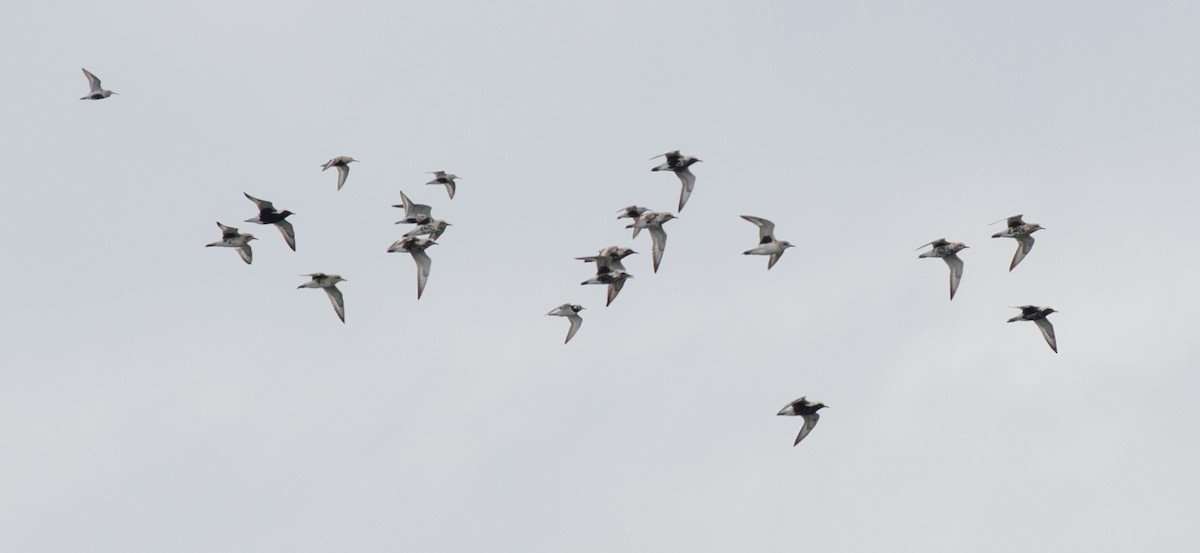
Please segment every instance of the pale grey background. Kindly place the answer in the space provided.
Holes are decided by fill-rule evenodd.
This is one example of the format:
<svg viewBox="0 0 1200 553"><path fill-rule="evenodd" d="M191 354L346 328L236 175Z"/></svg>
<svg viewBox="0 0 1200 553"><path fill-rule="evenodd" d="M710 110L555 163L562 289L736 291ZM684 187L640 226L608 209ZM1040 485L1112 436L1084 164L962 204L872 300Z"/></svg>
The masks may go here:
<svg viewBox="0 0 1200 553"><path fill-rule="evenodd" d="M190 3L73 1L21 4L0 20L5 249L0 316L0 549L13 552L640 551L1196 551L1200 501L1197 431L1197 176L1200 172L1200 6L1193 2L666 2ZM697 190L670 235L662 270L651 273L648 235L631 242L614 211L632 203L672 210L680 185L646 158L676 148L699 157ZM406 228L394 225L401 188L455 225L432 250L433 274L419 303L411 258L384 251ZM630 283L612 307L603 308L603 287L580 287L591 268L571 259L617 243L636 247ZM948 303L944 263L916 258L915 245L943 236L970 244L960 296ZM1018 270L1006 272L1015 244L987 223L1016 212L1048 227ZM779 237L799 244L769 273L764 259L740 256L757 238L743 212L775 220ZM256 214L244 191L294 211L299 252L288 251L276 230L237 222ZM803 393L833 406L801 447L790 447L800 421L774 412ZM1051 353L1032 324L1004 324L1024 303L1054 306L1061 354ZM216 219L259 235L253 266L204 243L217 239ZM346 325L338 322L321 291L294 289L314 270L345 275ZM543 314L565 300L588 305L581 333L565 347L566 321ZM338 154L359 158L343 191L318 165ZM453 202L423 174L441 168L464 177ZM83 65L121 95L87 103Z"/></svg>

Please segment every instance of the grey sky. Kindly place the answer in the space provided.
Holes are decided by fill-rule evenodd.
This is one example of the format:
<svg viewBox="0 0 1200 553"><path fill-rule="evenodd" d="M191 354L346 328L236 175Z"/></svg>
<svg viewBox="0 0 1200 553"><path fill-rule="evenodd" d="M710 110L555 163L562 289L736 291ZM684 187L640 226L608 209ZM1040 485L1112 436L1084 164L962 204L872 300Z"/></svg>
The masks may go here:
<svg viewBox="0 0 1200 553"><path fill-rule="evenodd" d="M0 215L8 230L0 321L0 550L29 552L618 551L1196 551L1200 513L1197 433L1197 219L1200 130L1200 6L1193 2L850 2L360 3L27 3L0 21L5 97L0 112L8 194ZM615 210L633 203L671 211L680 185L646 158L676 148L698 157L696 190L679 220L668 223L669 244L658 275L650 271L650 237L631 241ZM396 224L400 189L455 225L429 251L433 273L419 303L411 256L384 252L409 227ZM581 287L593 267L571 259L617 243L642 251L625 262L635 277L608 309L601 286ZM1010 274L1013 240L991 240L989 222L1017 213L1045 226L1032 253ZM946 265L911 250L937 237L966 242L964 279L953 304L947 301ZM768 273L765 258L740 256L758 237L740 213L772 219L779 238L798 244ZM240 222L256 214L244 191L296 212L297 253L273 229ZM805 443L790 447L801 421L774 413L801 394L831 405ZM1060 353L1053 355L1031 323L1004 324L1025 303L1054 306ZM252 267L230 250L202 247L219 237L217 220L258 235ZM295 290L316 270L344 275L345 326L319 290ZM587 306L579 335L563 347L567 322L544 313L567 300ZM341 192L320 165L337 154L359 158ZM119 96L86 103L84 66ZM436 169L462 176L454 201L424 173Z"/></svg>

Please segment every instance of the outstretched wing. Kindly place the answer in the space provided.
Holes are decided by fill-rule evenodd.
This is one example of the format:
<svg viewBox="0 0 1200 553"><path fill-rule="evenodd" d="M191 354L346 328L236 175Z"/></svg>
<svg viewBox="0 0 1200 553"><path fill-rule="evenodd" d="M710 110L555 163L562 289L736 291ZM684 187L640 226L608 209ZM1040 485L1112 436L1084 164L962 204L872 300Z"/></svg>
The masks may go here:
<svg viewBox="0 0 1200 553"><path fill-rule="evenodd" d="M243 194L256 205L260 211L270 210L274 209L272 202L256 198L246 193Z"/></svg>
<svg viewBox="0 0 1200 553"><path fill-rule="evenodd" d="M820 417L818 413L811 413L813 414L803 415L804 425L795 439L794 446L798 445L812 430L816 425Z"/></svg>
<svg viewBox="0 0 1200 553"><path fill-rule="evenodd" d="M239 254L243 261L247 264L251 264L252 262L253 254L250 246L247 242L247 244L240 246L236 248Z"/></svg>
<svg viewBox="0 0 1200 553"><path fill-rule="evenodd" d="M949 267L950 279L950 299L953 299L962 277L964 265L961 259L954 253L943 258Z"/></svg>
<svg viewBox="0 0 1200 553"><path fill-rule="evenodd" d="M1033 320L1038 327L1046 341L1055 353L1057 353L1056 339L1053 327L1049 320L1045 318Z"/></svg>
<svg viewBox="0 0 1200 553"><path fill-rule="evenodd" d="M774 232L774 225L771 221L758 217L746 215L742 215L741 217L759 227L760 240L760 244L768 243L774 241L773 230Z"/></svg>
<svg viewBox="0 0 1200 553"><path fill-rule="evenodd" d="M689 198L694 188L695 178L694 174L693 175L687 167L675 172L681 181L682 186L678 210L681 212Z"/></svg>
<svg viewBox="0 0 1200 553"><path fill-rule="evenodd" d="M417 268L418 300L422 296L431 268L431 258L423 251L413 251L412 256L415 262Z"/></svg>
<svg viewBox="0 0 1200 553"><path fill-rule="evenodd" d="M344 303L342 293L335 286L325 287L324 289L329 298L338 317L344 324L345 320Z"/></svg>
<svg viewBox="0 0 1200 553"><path fill-rule="evenodd" d="M1011 263L1010 270L1011 271L1020 263L1033 247L1034 243L1034 238L1028 234L1014 236L1018 244L1018 246Z"/></svg>
<svg viewBox="0 0 1200 553"><path fill-rule="evenodd" d="M570 322L570 327L565 340L564 344L568 343L577 332L582 323L582 319L579 315L572 312L572 313L566 316Z"/></svg>
<svg viewBox="0 0 1200 553"><path fill-rule="evenodd" d="M654 272L657 272L664 252L667 239L667 235L664 229L659 225L654 225L649 228L653 241L653 246L652 255Z"/></svg>
<svg viewBox="0 0 1200 553"><path fill-rule="evenodd" d="M777 262L783 254L785 250L781 250L779 253L773 254L769 257L768 269L770 270Z"/></svg>
<svg viewBox="0 0 1200 553"><path fill-rule="evenodd" d="M282 220L274 224L280 231L291 250L296 252L296 242L294 233L294 229L291 223L285 220Z"/></svg>
<svg viewBox="0 0 1200 553"><path fill-rule="evenodd" d="M83 72L89 83L90 91L92 93L100 92L102 88L100 79L90 72L84 68L81 68Z"/></svg>
<svg viewBox="0 0 1200 553"><path fill-rule="evenodd" d="M626 281L625 277L612 282L608 285L606 306L610 306L623 287Z"/></svg>
<svg viewBox="0 0 1200 553"><path fill-rule="evenodd" d="M344 163L337 165L337 168L339 173L337 186L337 190L341 190L348 176L349 170L349 165Z"/></svg>

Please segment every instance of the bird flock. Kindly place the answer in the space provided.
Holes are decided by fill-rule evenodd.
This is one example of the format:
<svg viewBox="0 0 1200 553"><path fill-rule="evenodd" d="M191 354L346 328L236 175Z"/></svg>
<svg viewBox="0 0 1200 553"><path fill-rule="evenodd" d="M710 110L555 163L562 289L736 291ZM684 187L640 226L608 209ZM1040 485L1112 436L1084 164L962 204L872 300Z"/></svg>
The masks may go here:
<svg viewBox="0 0 1200 553"><path fill-rule="evenodd" d="M433 263L426 252L452 223L432 217L432 206L415 203L401 190L401 203L392 206L404 210L403 218L395 223L415 225L387 248L388 253L409 253L417 269L417 299L422 297ZM607 286L606 306L610 306L632 275L626 269L622 260L638 252L626 246L611 246L600 249L595 255L574 258L595 265L595 275L580 284ZM632 229L631 239L636 239L644 228L652 237L652 270L657 274L665 252L667 235L663 225L679 217L675 213L655 211L643 206L632 205L618 210L618 219L632 219L625 228ZM665 158L664 162L652 168L652 172L671 171L680 180L681 188L677 211L681 213L695 189L696 177L690 168L701 160L674 150L649 159ZM964 264L959 254L970 246L940 238L916 248L932 247L918 258L941 258L949 267L949 295L952 302L962 281ZM758 244L742 254L768 256L767 270L772 269L792 243L776 239L773 221L757 216L741 215L742 219L758 227ZM1006 222L1005 230L993 234L992 238L1014 238L1018 243L1009 268L1010 273L1028 255L1034 244L1033 233L1044 228L1040 224L1024 222L1023 215L1015 215L992 223ZM244 222L277 227L291 251L296 251L295 231L288 219L294 212L276 209L274 203L243 193L258 209L258 214ZM829 406L803 396L786 404L777 414L781 416L800 416L804 422L792 445L797 445L808 436L820 419L818 411ZM340 275L317 272L301 275L310 278L296 288L318 288L325 292L339 320L345 323L345 302L337 284L349 281ZM1022 312L1007 322L1033 321L1053 351L1058 352L1054 329L1047 317L1056 311L1048 306L1013 306ZM253 253L250 242L258 238L217 221L222 238L205 246L234 248L246 264L253 264ZM567 302L545 314L567 318L569 325L564 344L569 343L582 327L584 305ZM321 172L335 167L338 172L336 188L340 192L348 179L351 163L359 161L349 156L337 156L321 165ZM105 100L118 93L103 88L100 79L86 69L82 69L89 86L89 92L79 100ZM457 175L443 171L433 171L434 178L425 184L443 186L451 200L455 199Z"/></svg>

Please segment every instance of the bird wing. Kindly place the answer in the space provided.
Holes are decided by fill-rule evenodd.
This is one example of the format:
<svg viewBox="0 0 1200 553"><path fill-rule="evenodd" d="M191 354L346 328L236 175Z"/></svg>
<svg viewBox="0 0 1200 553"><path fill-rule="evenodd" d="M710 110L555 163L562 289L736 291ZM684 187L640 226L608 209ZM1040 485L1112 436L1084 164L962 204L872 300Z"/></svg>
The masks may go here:
<svg viewBox="0 0 1200 553"><path fill-rule="evenodd" d="M565 340L564 344L568 343L577 332L582 323L582 319L577 313L572 312L568 315L566 315L570 322L570 327Z"/></svg>
<svg viewBox="0 0 1200 553"><path fill-rule="evenodd" d="M417 296L420 300L430 272L431 264L431 258L423 251L413 251L412 255L417 267L418 291Z"/></svg>
<svg viewBox="0 0 1200 553"><path fill-rule="evenodd" d="M454 181L448 179L446 183L444 183L449 195L449 198L452 199L454 198L456 190L456 185Z"/></svg>
<svg viewBox="0 0 1200 553"><path fill-rule="evenodd" d="M989 225L993 225L1002 222L1008 222L1005 224L1009 227L1019 226L1019 225L1023 224L1022 217L1024 216L1021 214L1008 217L989 223Z"/></svg>
<svg viewBox="0 0 1200 553"><path fill-rule="evenodd" d="M570 310L571 304L565 303L555 308L546 314L548 316L565 316L571 312Z"/></svg>
<svg viewBox="0 0 1200 553"><path fill-rule="evenodd" d="M768 267L769 271L777 262L783 254L785 250L780 250L779 253L773 254L769 257Z"/></svg>
<svg viewBox="0 0 1200 553"><path fill-rule="evenodd" d="M1018 246L1011 263L1010 270L1011 271L1020 263L1033 247L1034 243L1034 238L1028 234L1014 236L1018 244Z"/></svg>
<svg viewBox="0 0 1200 553"><path fill-rule="evenodd" d="M654 225L649 228L653 241L653 250L652 252L654 272L657 272L659 266L664 252L667 239L667 235L661 225Z"/></svg>
<svg viewBox="0 0 1200 553"><path fill-rule="evenodd" d="M820 417L818 413L811 413L813 414L803 415L804 425L798 434L794 443L794 446L799 444L812 430L816 425Z"/></svg>
<svg viewBox="0 0 1200 553"><path fill-rule="evenodd" d="M620 279L616 280L608 285L606 306L610 306L623 287L626 281L625 277Z"/></svg>
<svg viewBox="0 0 1200 553"><path fill-rule="evenodd" d="M256 198L252 196L247 193L244 193L245 197L246 197L256 205L260 211L270 210L274 209L272 202Z"/></svg>
<svg viewBox="0 0 1200 553"><path fill-rule="evenodd" d="M1057 353L1056 339L1053 327L1049 320L1045 318L1033 320L1038 327L1046 341L1055 353Z"/></svg>
<svg viewBox="0 0 1200 553"><path fill-rule="evenodd" d="M325 287L324 289L339 318L343 323L345 322L344 303L342 293L334 285L329 287Z"/></svg>
<svg viewBox="0 0 1200 553"><path fill-rule="evenodd" d="M291 223L285 220L282 220L274 224L280 231L288 245L293 251L296 251L296 242L294 233L294 229Z"/></svg>
<svg viewBox="0 0 1200 553"><path fill-rule="evenodd" d="M950 277L950 299L953 299L962 277L964 265L961 259L954 253L943 258L949 267Z"/></svg>
<svg viewBox="0 0 1200 553"><path fill-rule="evenodd" d="M927 246L934 246L935 248L941 245L944 245L948 243L944 238L939 238L925 244L923 244L914 249L914 251L918 250Z"/></svg>
<svg viewBox="0 0 1200 553"><path fill-rule="evenodd" d="M685 168L676 172L682 184L678 211L682 211L694 188L695 178L694 174L690 172L689 168Z"/></svg>
<svg viewBox="0 0 1200 553"><path fill-rule="evenodd" d="M225 239L235 238L240 234L237 228L226 226L219 222L217 222L218 227L222 230L222 238Z"/></svg>
<svg viewBox="0 0 1200 553"><path fill-rule="evenodd" d="M741 217L759 227L760 240L760 244L774 241L773 232L774 228L774 224L769 220L753 216L743 215Z"/></svg>
<svg viewBox="0 0 1200 553"><path fill-rule="evenodd" d="M341 190L348 176L349 170L349 166L346 164L341 164L336 166L339 172L338 179L337 190Z"/></svg>
<svg viewBox="0 0 1200 553"><path fill-rule="evenodd" d="M251 246L248 243L243 245L236 248L238 253L242 259L246 264L251 264L253 257Z"/></svg>
<svg viewBox="0 0 1200 553"><path fill-rule="evenodd" d="M102 91L101 80L93 74L84 68L81 68L83 72L89 83L91 93Z"/></svg>

